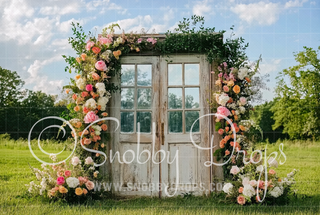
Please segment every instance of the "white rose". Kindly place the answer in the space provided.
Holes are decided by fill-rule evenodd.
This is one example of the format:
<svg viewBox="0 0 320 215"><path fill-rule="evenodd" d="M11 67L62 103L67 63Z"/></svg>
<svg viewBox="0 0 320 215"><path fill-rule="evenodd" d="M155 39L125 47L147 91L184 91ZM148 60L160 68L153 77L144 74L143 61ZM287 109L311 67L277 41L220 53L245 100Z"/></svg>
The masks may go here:
<svg viewBox="0 0 320 215"><path fill-rule="evenodd" d="M80 77L77 81L76 79L76 85L80 90L84 90L86 86L86 82L85 79L81 78Z"/></svg>
<svg viewBox="0 0 320 215"><path fill-rule="evenodd" d="M235 175L240 172L240 169L236 166L232 166L231 170L230 171L231 174Z"/></svg>
<svg viewBox="0 0 320 215"><path fill-rule="evenodd" d="M251 180L249 183L250 185L254 187L255 186L257 185L257 181L255 180Z"/></svg>
<svg viewBox="0 0 320 215"><path fill-rule="evenodd" d="M274 187L273 190L270 191L269 194L274 197L276 198L282 195L283 193L283 189L282 189L279 187Z"/></svg>
<svg viewBox="0 0 320 215"><path fill-rule="evenodd" d="M80 163L80 159L77 157L73 157L71 161L71 164L74 166L78 165Z"/></svg>
<svg viewBox="0 0 320 215"><path fill-rule="evenodd" d="M228 183L224 185L223 190L225 193L230 194L231 194L233 186L231 183Z"/></svg>
<svg viewBox="0 0 320 215"><path fill-rule="evenodd" d="M85 164L89 165L93 163L93 159L91 157L87 157L85 160Z"/></svg>
<svg viewBox="0 0 320 215"><path fill-rule="evenodd" d="M71 188L74 188L78 186L79 184L79 180L77 178L73 177L70 177L66 179L66 181L67 185Z"/></svg>
<svg viewBox="0 0 320 215"><path fill-rule="evenodd" d="M229 96L226 94L221 94L219 97L218 102L220 105L225 106L226 104L229 100Z"/></svg>
<svg viewBox="0 0 320 215"><path fill-rule="evenodd" d="M251 182L250 181L249 177L244 177L242 181L243 186L247 185Z"/></svg>
<svg viewBox="0 0 320 215"><path fill-rule="evenodd" d="M248 69L246 68L240 68L238 74L239 79L242 80L246 77L244 76L247 76L248 72Z"/></svg>
<svg viewBox="0 0 320 215"><path fill-rule="evenodd" d="M244 185L243 191L243 195L247 196L248 197L253 197L251 196L255 195L255 191L253 187L249 184L245 184L247 185Z"/></svg>
<svg viewBox="0 0 320 215"><path fill-rule="evenodd" d="M108 97L100 97L98 100L97 104L101 106L101 111L105 111L106 109L106 104L108 103L109 99Z"/></svg>
<svg viewBox="0 0 320 215"><path fill-rule="evenodd" d="M90 109L95 109L97 104L95 100L93 98L89 98L91 99L88 99L84 105L86 107Z"/></svg>
<svg viewBox="0 0 320 215"><path fill-rule="evenodd" d="M262 172L264 168L262 165L258 165L260 166L257 166L256 171L258 172Z"/></svg>
<svg viewBox="0 0 320 215"><path fill-rule="evenodd" d="M104 96L105 92L106 94L105 84L103 83L96 83L96 85L95 85L97 89L97 91L100 96L100 97Z"/></svg>

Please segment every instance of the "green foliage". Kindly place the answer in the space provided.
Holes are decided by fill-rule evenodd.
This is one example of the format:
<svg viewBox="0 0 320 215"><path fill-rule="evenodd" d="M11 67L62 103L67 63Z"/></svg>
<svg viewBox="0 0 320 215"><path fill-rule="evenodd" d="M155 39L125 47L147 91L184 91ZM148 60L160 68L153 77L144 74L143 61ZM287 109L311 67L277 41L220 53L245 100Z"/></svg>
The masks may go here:
<svg viewBox="0 0 320 215"><path fill-rule="evenodd" d="M226 32L224 31L215 32L215 28L204 27L205 19L201 16L194 15L190 18L192 19L186 18L179 22L178 26L175 30L175 32L168 31L166 34L166 38L164 41L157 43L156 48L159 51L164 55L180 53L201 53L207 55L207 59L210 63L214 61L223 62L227 62L230 67L238 67L241 63L247 59L247 57L244 51L248 46L244 41L242 37L234 39L231 37L235 35L232 33L230 38L227 38L225 42L223 42L223 34ZM197 27L198 24L200 24L198 28Z"/></svg>
<svg viewBox="0 0 320 215"><path fill-rule="evenodd" d="M269 142L275 142L279 139L284 139L288 137L286 134L283 134L283 126L281 126L273 130L272 127L275 123L275 122L274 118L273 120L274 114L271 110L271 108L275 105L276 101L269 101L271 102L266 102L263 104L255 106L253 111L250 112L250 118L260 127L263 132L263 139L264 141L268 139ZM259 131L254 131L257 135L261 136Z"/></svg>
<svg viewBox="0 0 320 215"><path fill-rule="evenodd" d="M277 95L275 104L271 109L274 113L274 117L275 123L272 129L276 129L283 126L283 132L289 134L291 138L319 138L320 130L320 113L319 109L320 105L320 62L319 55L320 47L316 50L311 49L313 48L304 47L304 51L295 54L295 59L299 64L282 71L277 78L278 79L276 91ZM288 84L284 81L289 77L290 84Z"/></svg>
<svg viewBox="0 0 320 215"><path fill-rule="evenodd" d="M0 98L0 108L8 107L17 105L18 101L21 97L20 91L24 83L21 79L17 72L8 70L1 67L0 68L0 93L1 91Z"/></svg>

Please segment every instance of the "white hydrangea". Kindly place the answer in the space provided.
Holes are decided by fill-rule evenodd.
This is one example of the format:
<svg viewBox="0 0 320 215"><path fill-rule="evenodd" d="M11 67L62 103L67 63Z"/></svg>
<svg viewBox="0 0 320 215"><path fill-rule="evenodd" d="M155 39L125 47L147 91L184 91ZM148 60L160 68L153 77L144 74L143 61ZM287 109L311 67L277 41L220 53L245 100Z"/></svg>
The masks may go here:
<svg viewBox="0 0 320 215"><path fill-rule="evenodd" d="M274 187L269 193L270 195L276 198L282 195L283 193L283 189L280 187Z"/></svg>
<svg viewBox="0 0 320 215"><path fill-rule="evenodd" d="M269 166L272 167L278 168L278 163L275 158L270 158L268 161Z"/></svg>
<svg viewBox="0 0 320 215"><path fill-rule="evenodd" d="M256 171L258 172L262 172L264 168L262 165L258 165L260 166L257 166Z"/></svg>
<svg viewBox="0 0 320 215"><path fill-rule="evenodd" d="M223 191L228 194L231 194L233 187L234 186L230 183L226 183L223 188Z"/></svg>
<svg viewBox="0 0 320 215"><path fill-rule="evenodd" d="M76 85L80 90L84 90L86 86L86 80L82 78L78 78L80 79L76 80Z"/></svg>
<svg viewBox="0 0 320 215"><path fill-rule="evenodd" d="M97 88L97 93L101 96L99 97L103 97L106 92L105 85L104 83L98 82L100 83L96 83L95 87Z"/></svg>
<svg viewBox="0 0 320 215"><path fill-rule="evenodd" d="M240 106L239 109L240 113L243 114L245 113L246 109L242 106Z"/></svg>
<svg viewBox="0 0 320 215"><path fill-rule="evenodd" d="M74 188L78 186L79 184L79 180L77 178L73 177L70 177L66 179L66 181L67 185L71 188Z"/></svg>
<svg viewBox="0 0 320 215"><path fill-rule="evenodd" d="M100 97L98 100L97 104L101 106L101 111L105 111L106 109L106 104L108 103L109 99L109 97Z"/></svg>
<svg viewBox="0 0 320 215"><path fill-rule="evenodd" d="M236 115L240 115L240 113L237 109L235 112Z"/></svg>
<svg viewBox="0 0 320 215"><path fill-rule="evenodd" d="M230 99L228 95L226 94L221 94L219 97L218 102L220 105L225 106L226 104L229 100Z"/></svg>
<svg viewBox="0 0 320 215"><path fill-rule="evenodd" d="M234 103L229 103L231 104L227 104L227 107L232 109L236 109L236 104Z"/></svg>
<svg viewBox="0 0 320 215"><path fill-rule="evenodd" d="M100 135L101 134L101 130L102 130L100 126L98 125L93 125L92 127L95 131L96 136L97 135Z"/></svg>
<svg viewBox="0 0 320 215"><path fill-rule="evenodd" d="M88 99L84 105L86 107L90 109L95 109L97 105L96 101L92 98L91 98L89 99Z"/></svg>
<svg viewBox="0 0 320 215"><path fill-rule="evenodd" d="M248 69L246 68L240 68L238 72L238 77L241 81L242 80L248 75Z"/></svg>
<svg viewBox="0 0 320 215"><path fill-rule="evenodd" d="M243 195L248 196L246 197L251 197L255 195L255 191L253 187L249 184L245 184L247 185L244 185L243 191Z"/></svg>

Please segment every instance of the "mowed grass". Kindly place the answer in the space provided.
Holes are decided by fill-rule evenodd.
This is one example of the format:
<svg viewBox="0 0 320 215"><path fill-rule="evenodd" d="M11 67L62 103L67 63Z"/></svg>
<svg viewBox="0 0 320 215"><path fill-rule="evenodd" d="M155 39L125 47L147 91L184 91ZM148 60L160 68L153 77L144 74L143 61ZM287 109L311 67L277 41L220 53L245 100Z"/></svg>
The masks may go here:
<svg viewBox="0 0 320 215"><path fill-rule="evenodd" d="M132 214L226 214L320 214L320 165L318 157L320 154L320 142L295 141L284 141L284 152L287 158L286 163L278 168L278 173L282 177L294 169L299 169L294 187L297 193L297 197L293 197L289 204L284 206L271 206L259 205L243 206L221 203L217 197L194 197L186 199L180 197L160 199L156 198L112 199L107 199L92 202L86 205L68 204L60 202L51 202L42 198L33 198L26 195L28 188L24 185L35 179L28 165L40 168L40 164L31 154L27 145L27 141L23 140L14 141L0 138L0 213L3 214ZM63 149L63 143L49 142L43 144L44 149L49 152L57 152ZM279 151L279 143L273 145L268 144L267 152ZM38 150L34 152L41 159L45 159L48 157ZM65 151L61 157L67 157L71 151ZM35 150L37 143L34 140L32 145ZM255 148L264 148L264 145L261 144Z"/></svg>

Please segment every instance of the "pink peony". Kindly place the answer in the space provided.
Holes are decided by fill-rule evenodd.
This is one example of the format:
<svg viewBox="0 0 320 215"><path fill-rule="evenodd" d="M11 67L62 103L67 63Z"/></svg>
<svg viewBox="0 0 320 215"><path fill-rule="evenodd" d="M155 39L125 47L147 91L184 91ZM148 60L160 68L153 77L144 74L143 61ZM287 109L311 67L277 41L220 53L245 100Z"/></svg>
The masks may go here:
<svg viewBox="0 0 320 215"><path fill-rule="evenodd" d="M240 169L236 166L232 166L231 170L230 171L231 174L235 175L240 172Z"/></svg>
<svg viewBox="0 0 320 215"><path fill-rule="evenodd" d="M219 73L218 76L220 79L223 75L223 73Z"/></svg>
<svg viewBox="0 0 320 215"><path fill-rule="evenodd" d="M85 184L88 190L90 190L94 189L94 183L93 182L88 180Z"/></svg>
<svg viewBox="0 0 320 215"><path fill-rule="evenodd" d="M64 177L60 176L62 177L58 177L57 180L57 185L62 185L66 182L65 181Z"/></svg>
<svg viewBox="0 0 320 215"><path fill-rule="evenodd" d="M219 106L217 109L217 114L221 114L219 115L217 115L217 119L221 119L224 117L220 116L221 115L226 116L226 117L230 115L231 113L227 108L223 106Z"/></svg>
<svg viewBox="0 0 320 215"><path fill-rule="evenodd" d="M141 43L142 42L142 38L139 38L137 41L137 43Z"/></svg>
<svg viewBox="0 0 320 215"><path fill-rule="evenodd" d="M243 205L244 205L246 201L245 202L245 197L243 196L238 196L237 199L238 204Z"/></svg>
<svg viewBox="0 0 320 215"><path fill-rule="evenodd" d="M84 122L87 123L91 123L99 119L99 117L94 113L96 112L91 111L89 112L88 112L84 118Z"/></svg>
<svg viewBox="0 0 320 215"><path fill-rule="evenodd" d="M66 170L64 173L64 174L66 177L70 177L71 175L71 171L70 170Z"/></svg>
<svg viewBox="0 0 320 215"><path fill-rule="evenodd" d="M224 92L229 92L229 87L225 85L223 87Z"/></svg>
<svg viewBox="0 0 320 215"><path fill-rule="evenodd" d="M243 105L247 104L245 103L247 102L245 97L240 97L240 103Z"/></svg>
<svg viewBox="0 0 320 215"><path fill-rule="evenodd" d="M92 91L93 90L93 86L91 84L87 84L89 85L86 85L86 90L88 91Z"/></svg>
<svg viewBox="0 0 320 215"><path fill-rule="evenodd" d="M93 47L95 43L91 41L88 41L85 48L88 52L92 47Z"/></svg>
<svg viewBox="0 0 320 215"><path fill-rule="evenodd" d="M97 61L95 65L95 68L98 70L102 71L106 71L107 69L107 67L105 63L103 62L105 61L99 60L101 61Z"/></svg>

